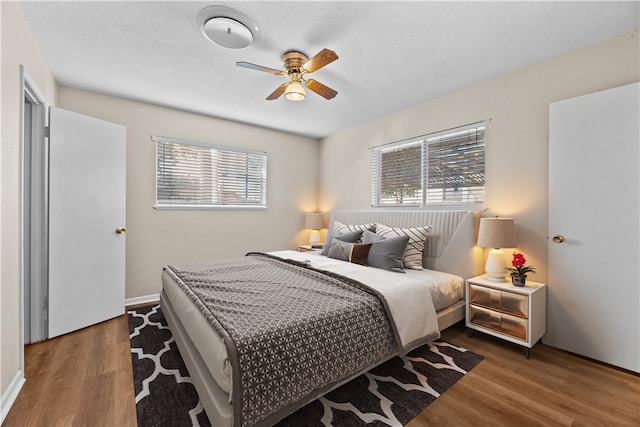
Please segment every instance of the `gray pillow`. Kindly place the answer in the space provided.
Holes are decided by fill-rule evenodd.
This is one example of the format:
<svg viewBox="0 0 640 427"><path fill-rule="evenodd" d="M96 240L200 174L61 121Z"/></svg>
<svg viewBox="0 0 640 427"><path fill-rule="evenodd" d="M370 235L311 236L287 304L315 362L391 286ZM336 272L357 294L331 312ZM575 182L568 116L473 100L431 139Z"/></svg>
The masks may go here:
<svg viewBox="0 0 640 427"><path fill-rule="evenodd" d="M327 257L367 266L368 254L372 244L342 242L339 238L334 238L328 253Z"/></svg>
<svg viewBox="0 0 640 427"><path fill-rule="evenodd" d="M367 230L363 232L362 239L363 243L371 243L376 242L382 240L384 240L384 237L380 235L373 232Z"/></svg>
<svg viewBox="0 0 640 427"><path fill-rule="evenodd" d="M363 231L360 230L347 233L337 233L333 230L330 229L327 234L322 252L319 254L327 256L333 239L336 238L344 242L348 242L353 243L359 241L362 235Z"/></svg>
<svg viewBox="0 0 640 427"><path fill-rule="evenodd" d="M384 269L396 272L404 273L403 264L403 257L409 241L409 236L402 236L385 238L374 233L364 233L363 238L363 243L373 243L368 255L367 264L373 267Z"/></svg>

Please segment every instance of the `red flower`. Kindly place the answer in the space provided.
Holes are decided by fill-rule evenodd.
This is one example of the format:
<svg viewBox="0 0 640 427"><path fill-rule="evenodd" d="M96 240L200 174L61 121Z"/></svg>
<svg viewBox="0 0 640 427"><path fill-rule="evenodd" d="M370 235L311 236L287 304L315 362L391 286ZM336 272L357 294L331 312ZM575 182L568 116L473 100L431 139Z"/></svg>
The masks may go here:
<svg viewBox="0 0 640 427"><path fill-rule="evenodd" d="M521 253L514 252L513 255L512 264L514 267L518 267L522 266L526 263L526 259L524 257Z"/></svg>
<svg viewBox="0 0 640 427"><path fill-rule="evenodd" d="M513 255L512 262L513 268L505 268L513 274L522 276L527 274L525 273L536 273L534 266L524 266L526 260L521 253L514 252Z"/></svg>

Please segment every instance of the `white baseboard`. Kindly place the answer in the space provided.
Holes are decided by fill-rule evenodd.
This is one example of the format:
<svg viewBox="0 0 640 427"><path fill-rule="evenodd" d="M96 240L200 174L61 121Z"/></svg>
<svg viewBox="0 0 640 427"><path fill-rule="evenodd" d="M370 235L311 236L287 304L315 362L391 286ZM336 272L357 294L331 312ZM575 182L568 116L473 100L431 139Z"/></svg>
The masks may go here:
<svg viewBox="0 0 640 427"><path fill-rule="evenodd" d="M0 410L0 423L4 422L5 419L8 413L16 399L22 387L25 382L25 379L22 371L18 371L10 384L5 392L1 395Z"/></svg>
<svg viewBox="0 0 640 427"><path fill-rule="evenodd" d="M142 304L156 302L158 302L160 298L159 294L151 294L151 295L129 298L125 300L125 307Z"/></svg>

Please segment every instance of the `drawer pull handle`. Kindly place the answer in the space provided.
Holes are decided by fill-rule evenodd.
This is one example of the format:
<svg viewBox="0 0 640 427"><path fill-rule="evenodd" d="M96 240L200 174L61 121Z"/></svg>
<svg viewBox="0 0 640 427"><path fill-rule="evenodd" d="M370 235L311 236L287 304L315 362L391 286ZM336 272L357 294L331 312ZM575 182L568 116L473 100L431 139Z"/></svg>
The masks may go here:
<svg viewBox="0 0 640 427"><path fill-rule="evenodd" d="M554 243L562 243L564 240L564 236L560 235L555 235L552 239Z"/></svg>

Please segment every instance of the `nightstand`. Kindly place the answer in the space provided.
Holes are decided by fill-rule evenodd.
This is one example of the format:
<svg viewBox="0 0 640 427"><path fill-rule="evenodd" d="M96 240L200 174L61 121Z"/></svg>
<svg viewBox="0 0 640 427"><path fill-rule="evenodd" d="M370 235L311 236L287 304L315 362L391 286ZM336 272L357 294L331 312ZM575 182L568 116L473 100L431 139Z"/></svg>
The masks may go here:
<svg viewBox="0 0 640 427"><path fill-rule="evenodd" d="M526 358L529 359L529 351L540 339L546 332L546 284L531 281L527 281L525 287L517 287L508 282L495 282L487 279L485 274L466 280L466 325L469 329L469 336L475 330L483 332L523 346Z"/></svg>
<svg viewBox="0 0 640 427"><path fill-rule="evenodd" d="M315 248L310 245L301 245L296 249L300 252L304 252L321 251L323 247Z"/></svg>

